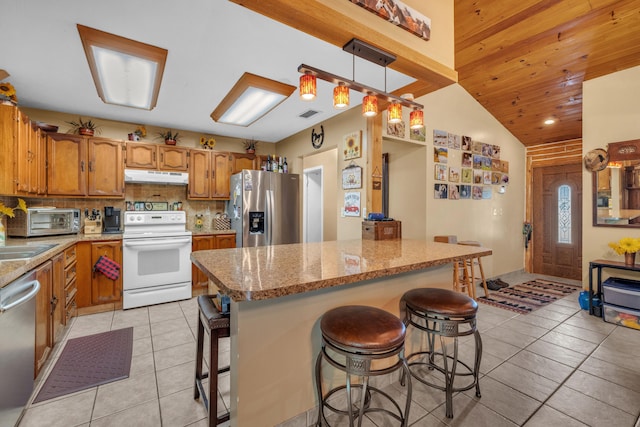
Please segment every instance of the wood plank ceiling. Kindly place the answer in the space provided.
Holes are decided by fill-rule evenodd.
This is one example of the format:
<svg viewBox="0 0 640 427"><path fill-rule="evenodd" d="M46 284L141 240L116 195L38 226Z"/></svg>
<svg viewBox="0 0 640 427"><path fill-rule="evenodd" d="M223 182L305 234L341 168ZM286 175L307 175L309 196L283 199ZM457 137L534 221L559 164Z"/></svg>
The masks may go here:
<svg viewBox="0 0 640 427"><path fill-rule="evenodd" d="M345 0L230 0L243 6L338 46L355 36L397 55L397 60L390 67L418 79L397 93L411 92L418 97L458 81L464 88L526 146L580 139L582 135L582 81L640 65L640 0L454 0L455 48L455 72L432 60L411 45L390 37L391 31L382 27L377 17L351 5ZM546 126L543 122L548 118L556 119L556 124Z"/></svg>
<svg viewBox="0 0 640 427"><path fill-rule="evenodd" d="M456 65L460 84L516 137L526 146L582 138L582 85L583 81L640 65L640 1L584 0L454 0ZM557 123L547 126L542 123L549 118L555 119Z"/></svg>

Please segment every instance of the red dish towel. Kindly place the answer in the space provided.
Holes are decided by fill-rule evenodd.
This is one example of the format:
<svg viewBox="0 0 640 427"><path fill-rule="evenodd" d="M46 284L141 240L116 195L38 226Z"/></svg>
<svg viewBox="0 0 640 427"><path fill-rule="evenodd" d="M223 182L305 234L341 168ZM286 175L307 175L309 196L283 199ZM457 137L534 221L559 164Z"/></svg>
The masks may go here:
<svg viewBox="0 0 640 427"><path fill-rule="evenodd" d="M94 266L94 271L98 271L100 272L110 279L115 280L119 278L121 267L118 263L105 256L100 256L98 260Z"/></svg>

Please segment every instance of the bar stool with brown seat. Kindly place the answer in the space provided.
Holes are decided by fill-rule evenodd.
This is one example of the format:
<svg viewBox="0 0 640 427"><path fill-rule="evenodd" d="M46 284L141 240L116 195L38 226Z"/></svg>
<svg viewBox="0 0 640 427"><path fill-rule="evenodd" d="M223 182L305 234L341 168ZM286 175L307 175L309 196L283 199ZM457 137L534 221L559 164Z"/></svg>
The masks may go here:
<svg viewBox="0 0 640 427"><path fill-rule="evenodd" d="M353 305L334 308L323 315L320 324L322 339L321 349L316 361L315 373L319 407L317 426L328 425L325 408L337 414L349 416L349 426L362 425L364 415L370 412L386 413L400 422L403 427L408 425L411 396L411 382L406 382L407 392L404 413L398 403L388 394L369 384L369 377L385 375L401 369L405 377L409 372L403 353L406 328L399 318L379 308ZM334 367L346 373L346 385L337 386L323 394L322 387L322 360L325 360ZM385 407L370 407L374 394L391 403L392 409ZM346 407L337 408L332 396L344 390L346 394ZM359 402L353 403L352 389L360 389ZM352 384L351 375L362 377L362 383Z"/></svg>
<svg viewBox="0 0 640 427"><path fill-rule="evenodd" d="M481 282L484 288L485 296L489 296L489 292L485 278L482 264L481 257L477 256L466 260L463 263L463 280L472 290L473 294L472 298L476 298L476 291L475 281L476 279L474 266L477 264L479 268ZM458 241L457 244L461 245L481 247L482 245L477 241Z"/></svg>
<svg viewBox="0 0 640 427"><path fill-rule="evenodd" d="M476 387L476 397L481 397L479 382L479 370L482 354L482 341L476 325L477 302L468 296L452 290L433 288L419 288L405 292L400 301L400 312L405 324L427 333L427 349L421 349L406 356L411 376L426 385L446 392L446 417L453 418L452 400L454 392L464 391ZM458 337L473 335L475 339L475 348L473 366L460 360L458 356ZM420 365L443 374L445 386L433 383L420 373ZM448 353L445 338L453 338L453 354ZM435 336L440 336L440 350L435 350ZM471 381L462 385L457 385L466 377L471 377ZM401 382L405 381L403 375Z"/></svg>
<svg viewBox="0 0 640 427"><path fill-rule="evenodd" d="M212 300L216 296L202 295L197 298L199 310L198 321L197 346L195 376L194 399L201 397L204 405L207 410L208 422L209 427L212 427L229 420L229 411L219 416L217 412L218 401L217 397L218 389L218 374L229 371L229 366L218 369L218 339L230 336L230 325L229 314L223 314L217 309ZM209 373L203 373L204 345L204 335L205 331L209 335L210 343L209 348L210 352L209 359ZM209 385L206 393L202 381L209 377ZM216 376L210 373L217 371Z"/></svg>

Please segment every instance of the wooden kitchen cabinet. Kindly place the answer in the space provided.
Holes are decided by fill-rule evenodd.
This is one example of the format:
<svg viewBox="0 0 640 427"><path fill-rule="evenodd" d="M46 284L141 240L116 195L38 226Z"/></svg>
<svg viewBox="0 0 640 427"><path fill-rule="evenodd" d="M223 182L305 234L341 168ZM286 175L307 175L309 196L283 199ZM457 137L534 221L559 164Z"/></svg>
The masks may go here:
<svg viewBox="0 0 640 427"><path fill-rule="evenodd" d="M78 314L87 314L113 310L122 308L122 271L117 280L110 279L93 268L100 256L106 256L122 266L122 240L116 240L104 241L78 242L76 246L76 288L75 301Z"/></svg>
<svg viewBox="0 0 640 427"><path fill-rule="evenodd" d="M198 235L192 237L192 252L203 250L234 248L236 247L236 238L235 234L216 234L214 235ZM192 287L194 291L194 295L203 294L206 290L208 286L208 278L199 268L192 264Z"/></svg>
<svg viewBox="0 0 640 427"><path fill-rule="evenodd" d="M47 140L47 161L48 195L85 196L124 198L124 159L123 155L124 145L123 141L92 137L88 138L81 136L65 134L51 134Z"/></svg>
<svg viewBox="0 0 640 427"><path fill-rule="evenodd" d="M230 154L229 160L231 165L231 174L237 173L244 169L253 170L259 170L261 166L260 158L254 154L240 153L236 153L234 152Z"/></svg>
<svg viewBox="0 0 640 427"><path fill-rule="evenodd" d="M36 322L35 339L35 355L34 378L37 376L48 356L53 345L52 330L52 279L53 269L51 261L47 261L35 269L36 275L36 279L40 284L40 289L36 297L36 311L35 318Z"/></svg>
<svg viewBox="0 0 640 427"><path fill-rule="evenodd" d="M192 149L189 154L190 158L189 163L189 199L229 199L229 183L231 168L230 170L229 153L203 150Z"/></svg>
<svg viewBox="0 0 640 427"><path fill-rule="evenodd" d="M0 105L0 150L2 154L0 158L0 194L13 195L31 195L46 194L46 147L45 140L46 134L33 126L27 115L14 106Z"/></svg>
<svg viewBox="0 0 640 427"><path fill-rule="evenodd" d="M63 252L58 254L51 259L52 263L52 284L51 307L51 326L52 342L55 343L60 339L66 323L65 302L65 254Z"/></svg>
<svg viewBox="0 0 640 427"><path fill-rule="evenodd" d="M77 305L75 300L77 291L76 277L77 275L77 254L76 245L73 245L64 251L64 318L63 320L65 325L69 322L71 318L77 316Z"/></svg>
<svg viewBox="0 0 640 427"><path fill-rule="evenodd" d="M229 199L230 193L230 178L231 172L229 160L229 153L216 152L212 152L212 179L211 183L212 189L212 198L217 199Z"/></svg>
<svg viewBox="0 0 640 427"><path fill-rule="evenodd" d="M188 171L188 158L189 150L186 148L156 144L151 144L132 142L126 142L126 167L133 169L158 170L167 171Z"/></svg>

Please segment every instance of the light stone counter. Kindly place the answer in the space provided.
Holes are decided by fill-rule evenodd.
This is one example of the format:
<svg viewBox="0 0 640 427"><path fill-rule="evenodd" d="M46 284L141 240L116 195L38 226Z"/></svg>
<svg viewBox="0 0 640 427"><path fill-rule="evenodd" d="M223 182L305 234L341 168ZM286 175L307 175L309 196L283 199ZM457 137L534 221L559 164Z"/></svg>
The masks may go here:
<svg viewBox="0 0 640 427"><path fill-rule="evenodd" d="M50 259L59 253L78 242L87 241L122 240L122 233L110 234L94 234L86 235L80 232L79 234L59 236L53 236L30 238L8 238L6 241L6 246L15 246L47 244L56 244L56 246L34 257L20 260L4 261L0 261L0 288L1 288Z"/></svg>
<svg viewBox="0 0 640 427"><path fill-rule="evenodd" d="M250 248L224 249L194 252L191 257L193 262L204 271L221 292L231 297L231 426L275 426L298 417L304 419L299 425L311 425L315 419L317 401L313 376L315 360L320 348L319 320L326 311L338 306L355 304L379 307L398 316L399 299L405 291L421 287L452 288L452 261L477 256L492 255L488 248L412 240L374 241L364 240L351 240ZM344 376L329 366L326 381L344 381Z"/></svg>

